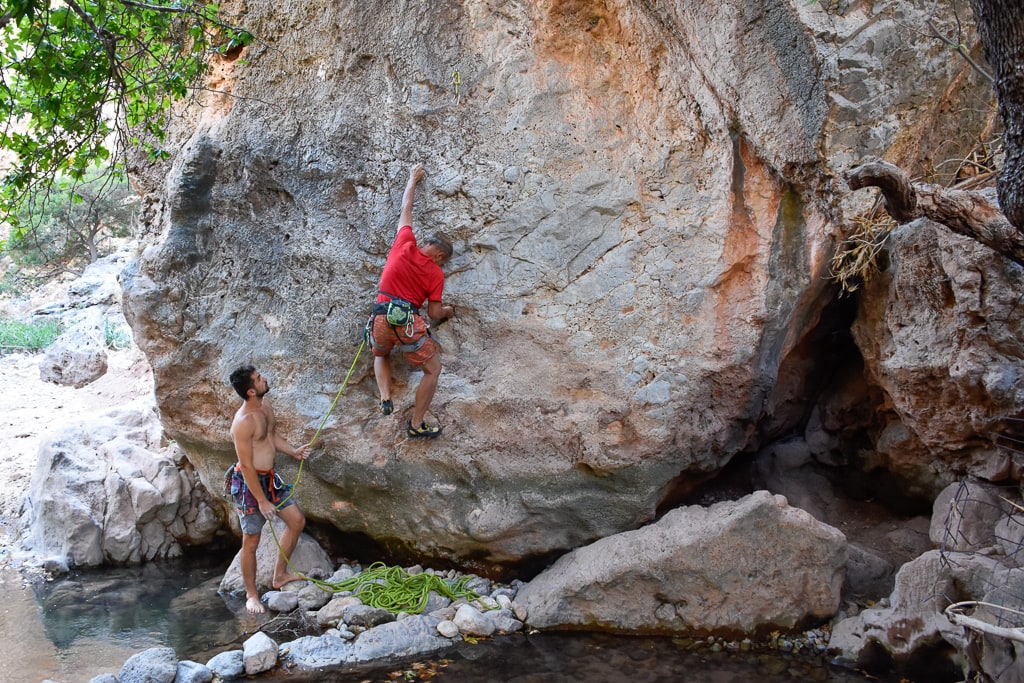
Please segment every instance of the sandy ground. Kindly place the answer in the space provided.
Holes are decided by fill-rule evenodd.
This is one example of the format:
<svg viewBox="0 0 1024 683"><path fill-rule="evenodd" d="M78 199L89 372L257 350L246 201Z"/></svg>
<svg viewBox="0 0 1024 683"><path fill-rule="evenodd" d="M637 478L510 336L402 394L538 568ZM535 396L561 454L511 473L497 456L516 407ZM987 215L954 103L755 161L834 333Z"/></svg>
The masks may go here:
<svg viewBox="0 0 1024 683"><path fill-rule="evenodd" d="M138 348L108 351L108 372L97 380L81 388L66 387L41 380L38 364L43 355L14 354L0 357L0 476L0 490L5 492L0 498L0 549L10 546L22 500L29 488L40 445L46 437L55 433L63 426L154 393L151 369Z"/></svg>

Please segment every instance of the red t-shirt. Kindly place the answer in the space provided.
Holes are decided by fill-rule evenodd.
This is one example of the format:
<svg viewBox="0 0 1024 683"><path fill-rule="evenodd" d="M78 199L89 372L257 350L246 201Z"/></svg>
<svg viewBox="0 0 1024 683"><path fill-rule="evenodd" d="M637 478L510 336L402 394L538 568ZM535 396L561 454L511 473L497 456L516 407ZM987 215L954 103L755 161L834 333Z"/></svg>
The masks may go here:
<svg viewBox="0 0 1024 683"><path fill-rule="evenodd" d="M406 300L418 307L423 305L424 301L441 301L444 282L443 272L437 264L419 251L411 226L402 226L399 230L388 256L380 279L379 290L388 294L378 294L377 302L389 300L392 296Z"/></svg>

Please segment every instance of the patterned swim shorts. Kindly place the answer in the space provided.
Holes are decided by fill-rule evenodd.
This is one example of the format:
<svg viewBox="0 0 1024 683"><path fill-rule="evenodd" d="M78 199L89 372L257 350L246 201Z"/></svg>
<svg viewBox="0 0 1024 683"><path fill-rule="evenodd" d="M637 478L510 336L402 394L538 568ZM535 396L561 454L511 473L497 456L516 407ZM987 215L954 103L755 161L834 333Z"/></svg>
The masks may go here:
<svg viewBox="0 0 1024 683"><path fill-rule="evenodd" d="M266 519L260 511L257 500L247 486L240 470L236 466L230 475L230 493L235 499L242 533L246 535L254 535L259 533ZM260 484L267 499L279 509L285 508L295 504L294 498L291 494L292 486L284 483L280 476L272 471L258 471Z"/></svg>

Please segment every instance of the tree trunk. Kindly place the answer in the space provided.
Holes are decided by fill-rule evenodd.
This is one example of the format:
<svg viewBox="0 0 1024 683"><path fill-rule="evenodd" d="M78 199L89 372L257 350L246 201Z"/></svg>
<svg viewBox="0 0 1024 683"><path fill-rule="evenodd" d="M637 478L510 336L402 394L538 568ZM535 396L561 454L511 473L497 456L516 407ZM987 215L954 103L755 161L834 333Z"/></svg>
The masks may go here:
<svg viewBox="0 0 1024 683"><path fill-rule="evenodd" d="M1024 234L1012 225L1004 214L979 191L951 190L932 184L912 184L908 175L899 168L884 162L870 162L854 168L847 175L847 181L852 190L873 186L882 190L888 212L900 225L923 217L945 225L955 232L978 241L1024 267Z"/></svg>
<svg viewBox="0 0 1024 683"><path fill-rule="evenodd" d="M969 0L986 58L993 71L1000 115L1005 131L1005 161L1001 170L998 187L1000 205L1008 221L1020 231L1024 232L1024 2L1020 0Z"/></svg>

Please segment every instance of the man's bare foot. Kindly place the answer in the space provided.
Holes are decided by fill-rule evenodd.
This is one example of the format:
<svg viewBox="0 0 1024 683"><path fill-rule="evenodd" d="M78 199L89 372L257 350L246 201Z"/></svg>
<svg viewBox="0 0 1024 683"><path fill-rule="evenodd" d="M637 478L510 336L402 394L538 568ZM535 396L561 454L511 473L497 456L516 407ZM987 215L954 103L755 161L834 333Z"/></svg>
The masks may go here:
<svg viewBox="0 0 1024 683"><path fill-rule="evenodd" d="M305 578L293 573L289 572L277 577L275 577L272 583L273 589L279 590L291 582L305 580Z"/></svg>
<svg viewBox="0 0 1024 683"><path fill-rule="evenodd" d="M253 614L265 613L265 609L259 597L248 597L246 601L246 608L248 613Z"/></svg>

